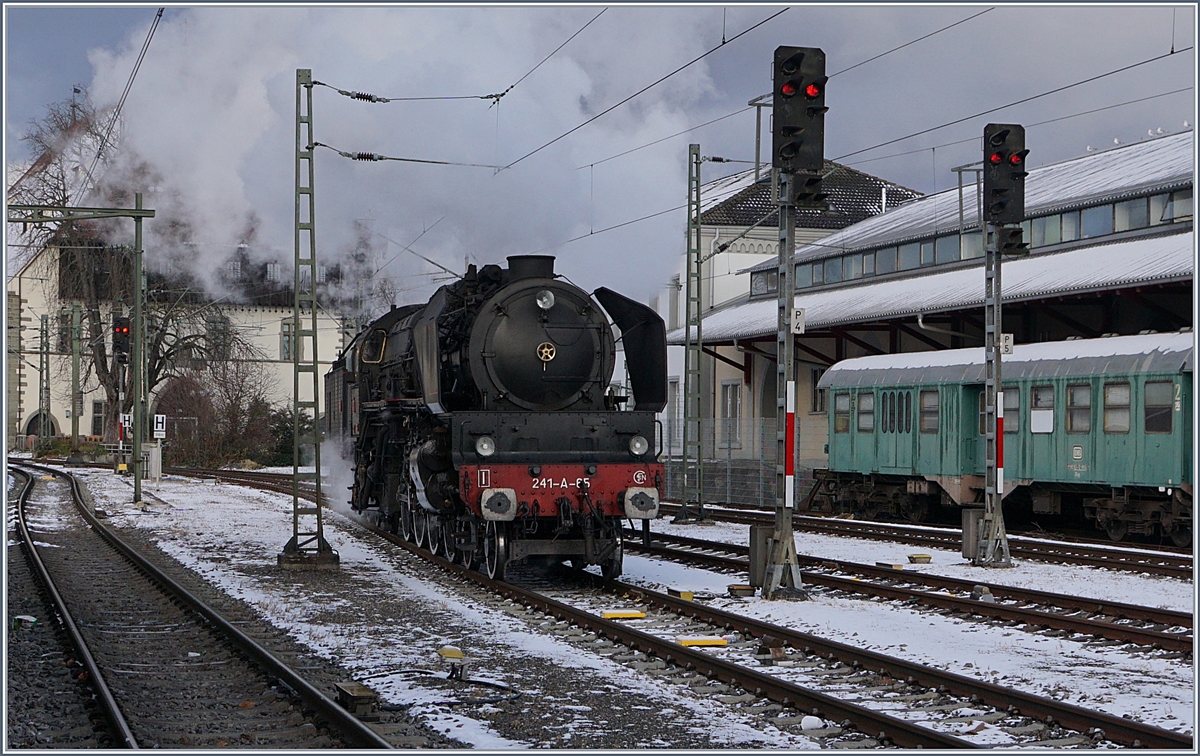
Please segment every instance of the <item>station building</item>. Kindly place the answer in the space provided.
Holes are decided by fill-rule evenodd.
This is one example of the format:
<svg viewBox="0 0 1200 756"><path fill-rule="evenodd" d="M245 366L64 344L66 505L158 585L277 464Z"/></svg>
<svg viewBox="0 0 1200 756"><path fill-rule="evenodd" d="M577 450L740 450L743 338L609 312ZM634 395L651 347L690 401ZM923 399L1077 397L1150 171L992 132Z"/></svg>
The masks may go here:
<svg viewBox="0 0 1200 756"><path fill-rule="evenodd" d="M1003 328L1018 344L1192 328L1196 247L1193 229L1194 132L1189 131L1128 145L1031 170L1026 180L1024 230L1031 254L1005 260L1002 267ZM849 357L975 346L983 344L984 265L976 183L880 207L883 211L809 242L799 241L794 261L795 306L804 310L805 333L796 336L797 436L799 476L827 463L828 402L817 382L830 365ZM746 294L702 310L704 419L713 423L713 443L706 450L706 500L741 499L774 502L775 409L776 405L777 258L773 257L739 272L750 279ZM741 199L737 194L725 200L719 212L734 214ZM667 335L671 345L683 345L684 331L677 327ZM737 479L738 459L747 470Z"/></svg>

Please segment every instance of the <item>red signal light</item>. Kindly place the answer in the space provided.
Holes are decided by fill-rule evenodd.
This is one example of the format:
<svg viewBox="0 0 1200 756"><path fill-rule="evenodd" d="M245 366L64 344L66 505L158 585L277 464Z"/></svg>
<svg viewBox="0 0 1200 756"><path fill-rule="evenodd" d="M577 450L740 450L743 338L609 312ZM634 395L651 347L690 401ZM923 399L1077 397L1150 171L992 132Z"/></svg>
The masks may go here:
<svg viewBox="0 0 1200 756"><path fill-rule="evenodd" d="M781 87L780 90L783 95L789 97L793 96L797 90L795 83L789 81L784 83Z"/></svg>
<svg viewBox="0 0 1200 756"><path fill-rule="evenodd" d="M1023 156L1019 153L1013 153L1009 158L1009 162L1013 165L1020 165L1023 161Z"/></svg>
<svg viewBox="0 0 1200 756"><path fill-rule="evenodd" d="M989 162L994 165L997 165L1003 162L1004 158L1002 154L998 152L992 152L989 157Z"/></svg>
<svg viewBox="0 0 1200 756"><path fill-rule="evenodd" d="M805 96L811 99L820 96L822 92L821 88L815 83L810 83L805 88Z"/></svg>

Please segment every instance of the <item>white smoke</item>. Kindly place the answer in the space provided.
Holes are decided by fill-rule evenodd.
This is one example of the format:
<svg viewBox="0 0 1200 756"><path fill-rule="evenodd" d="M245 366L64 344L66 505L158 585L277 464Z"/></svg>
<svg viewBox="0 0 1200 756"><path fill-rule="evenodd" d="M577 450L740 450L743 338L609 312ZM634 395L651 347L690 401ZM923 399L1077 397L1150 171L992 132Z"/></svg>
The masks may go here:
<svg viewBox="0 0 1200 756"><path fill-rule="evenodd" d="M390 97L485 95L502 92L599 12L597 8L213 8L171 9L162 19L124 109L123 165L147 161L158 177L146 200L159 213L146 227L149 254L179 243L172 218L190 224L194 271L209 283L223 260L253 230L255 246L290 264L293 247L296 68L311 68L314 78L341 88ZM682 249L682 210L657 224L642 224L563 247L546 249L595 230L684 203L687 147L648 151L590 169L578 167L689 127L688 109L713 93L704 61L508 170L386 162L358 163L319 148L315 160L316 236L321 260L331 265L356 246L355 221L365 219L385 238L383 260L396 256L380 273L397 281L401 302L422 300L436 285L433 267L400 249L434 224L413 249L459 272L466 261L501 264L506 255L540 252L559 255L558 269L586 288L606 284L644 300L668 278ZM370 104L355 102L321 86L314 89L314 139L346 151L468 163L507 165L712 46L714 28L705 14L681 14L665 8L613 8L504 96L498 107L480 99ZM125 49L92 51L92 97L101 105L118 100L145 36L146 28L133 31Z"/></svg>

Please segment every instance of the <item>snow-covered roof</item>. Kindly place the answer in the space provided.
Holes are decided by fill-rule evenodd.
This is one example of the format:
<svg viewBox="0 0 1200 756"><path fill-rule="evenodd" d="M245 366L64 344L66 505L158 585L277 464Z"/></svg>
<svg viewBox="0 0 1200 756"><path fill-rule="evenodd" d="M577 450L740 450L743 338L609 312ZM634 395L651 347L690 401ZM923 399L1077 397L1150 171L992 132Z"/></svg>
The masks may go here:
<svg viewBox="0 0 1200 756"><path fill-rule="evenodd" d="M1132 285L1188 280L1194 276L1194 233L1190 232L1129 240L1025 257L1003 263L1003 301L1010 302ZM951 270L803 293L795 297L795 306L803 308L808 329L954 310L984 304L984 267L980 266ZM777 302L775 298L746 302L709 313L702 319L703 340L713 342L763 337L777 332ZM683 343L684 331L680 328L668 335L669 343Z"/></svg>
<svg viewBox="0 0 1200 756"><path fill-rule="evenodd" d="M1194 169L1193 132L1188 131L1088 155L1064 162L1030 170L1025 183L1025 213L1029 217L1057 212L1103 201L1113 201L1143 193L1191 185ZM890 245L957 229L959 222L959 194L956 188L920 198L882 214L873 216L821 239L819 244L798 247L795 260L800 261L817 259L844 252ZM976 186L973 182L963 186L964 225L977 225ZM774 261L754 266L755 271L774 268Z"/></svg>
<svg viewBox="0 0 1200 756"><path fill-rule="evenodd" d="M1191 371L1195 333L1181 332L1047 342L1015 346L1012 354L1001 357L1002 377L1006 380L1068 376L1082 376ZM933 382L982 383L985 379L985 356L983 347L878 355L842 360L828 369L818 384L822 388L886 385L908 385Z"/></svg>

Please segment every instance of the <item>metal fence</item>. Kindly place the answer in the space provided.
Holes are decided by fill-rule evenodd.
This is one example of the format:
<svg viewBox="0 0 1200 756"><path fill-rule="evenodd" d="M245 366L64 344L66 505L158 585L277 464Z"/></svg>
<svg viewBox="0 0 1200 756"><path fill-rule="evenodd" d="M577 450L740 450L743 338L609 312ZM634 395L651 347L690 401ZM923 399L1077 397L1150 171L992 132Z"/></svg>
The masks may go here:
<svg viewBox="0 0 1200 756"><path fill-rule="evenodd" d="M730 419L700 419L703 498L706 503L725 503L770 506L776 505L776 467L777 443L775 419L752 418ZM683 491L682 466L682 419L669 418L664 422L662 444L666 478L666 499L680 501Z"/></svg>

